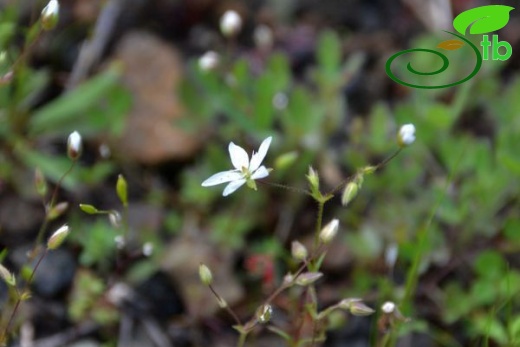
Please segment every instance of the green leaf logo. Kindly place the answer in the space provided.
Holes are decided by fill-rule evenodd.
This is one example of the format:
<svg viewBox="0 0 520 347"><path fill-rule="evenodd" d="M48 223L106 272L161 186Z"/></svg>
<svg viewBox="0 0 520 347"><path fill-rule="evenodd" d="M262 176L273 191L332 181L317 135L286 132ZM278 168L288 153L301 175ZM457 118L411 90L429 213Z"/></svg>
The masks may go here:
<svg viewBox="0 0 520 347"><path fill-rule="evenodd" d="M457 31L463 35L465 35L468 28L470 28L469 34L486 34L503 28L509 22L509 12L515 8L503 5L488 5L486 6L482 6L465 11L458 15L453 21L453 25L456 31Z"/></svg>

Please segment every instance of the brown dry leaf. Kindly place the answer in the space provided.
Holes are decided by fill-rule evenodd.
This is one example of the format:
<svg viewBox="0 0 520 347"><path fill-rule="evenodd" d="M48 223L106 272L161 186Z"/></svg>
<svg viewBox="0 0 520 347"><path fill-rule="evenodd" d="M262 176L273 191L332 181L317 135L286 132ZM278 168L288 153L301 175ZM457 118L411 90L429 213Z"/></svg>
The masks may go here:
<svg viewBox="0 0 520 347"><path fill-rule="evenodd" d="M456 50L461 48L464 44L464 42L456 39L451 39L453 40L447 40L442 42L437 45L437 48L439 48L447 50Z"/></svg>

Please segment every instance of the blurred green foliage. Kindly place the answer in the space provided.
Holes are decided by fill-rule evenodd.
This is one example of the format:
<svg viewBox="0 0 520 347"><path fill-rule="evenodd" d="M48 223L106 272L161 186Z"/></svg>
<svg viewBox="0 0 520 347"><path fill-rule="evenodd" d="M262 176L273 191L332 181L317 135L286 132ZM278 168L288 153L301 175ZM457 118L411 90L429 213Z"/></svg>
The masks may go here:
<svg viewBox="0 0 520 347"><path fill-rule="evenodd" d="M40 31L40 23L37 22L29 28L20 28L17 23L20 9L16 6L7 6L0 15L0 48L3 58L0 64L0 74L3 80L0 87L0 179L14 184L19 190L23 191L25 184L19 180L24 170L39 167L47 178L56 181L67 169L69 164L65 156L58 156L43 152L37 147L43 141L54 140L59 137L63 138L76 129L85 137L94 137L102 135L116 135L120 133L124 124L124 117L131 104L130 94L119 84L119 67L112 66L86 82L52 100L46 100L52 80L51 74L47 69L35 70L30 66L31 50L41 36L51 34ZM87 168L83 167L69 175L63 184L69 188L80 182L97 183L112 172L115 167L105 161ZM18 48L16 35L21 32L25 34L25 45Z"/></svg>
<svg viewBox="0 0 520 347"><path fill-rule="evenodd" d="M490 339L502 345L518 344L519 314L503 314L519 310L520 272L508 262L520 249L519 181L520 169L520 117L520 77L509 76L507 85L501 86L500 63L486 62L478 76L457 88L436 91L407 89L407 95L391 105L385 100L373 105L370 115L349 115L342 91L364 62L363 55L341 56L341 39L334 32L324 31L317 45L317 66L304 82L293 79L286 55L274 53L267 60L261 73L254 74L245 59L225 60L217 71L202 71L192 64L189 77L180 91L191 117L186 127L209 133L217 145L210 143L198 160L198 168L183 176L182 195L186 202L206 214L206 226L216 240L226 247L243 247L250 232L270 223L279 206L291 211L305 211L305 199L289 191L277 191L264 185L255 193L244 189L223 200L219 188L208 189L200 187L200 182L213 173L229 168L226 146L229 141L249 143L252 148L266 136L274 135L273 145L266 161L271 167L279 156L291 151L297 155L293 164L270 175L272 181L302 188L308 165L314 165L319 171L332 168L339 172L352 174L357 167L376 163L396 149L395 134L399 124L414 123L417 129L417 141L376 175L367 179L359 195L346 209L328 206L328 215L339 216L344 226L342 240L354 256L352 286L345 293L363 293L378 288L382 296L397 301L403 298L403 286L390 280L386 273L371 273L367 264L383 259L387 246L398 245L399 254L397 266L403 271L409 268L420 251L419 276L444 266L448 271L429 298L439 310L444 327L457 323L466 329L464 334L475 340ZM442 327L422 324L416 331L428 331L438 339L448 341ZM456 52L452 58L454 70L464 73L465 52ZM439 38L421 37L414 46L432 46ZM273 236L268 233L248 244L248 248ZM334 149L330 147L331 138L339 133L342 138ZM422 231L427 239L423 247L418 247L418 236ZM425 60L425 71L437 62ZM275 208L271 204L268 195L276 196ZM457 278L458 271L468 272L464 278ZM277 101L286 99L286 106L277 105ZM209 131L212 126L218 126L218 132ZM311 233L312 224L303 224ZM303 227L297 220L292 226ZM415 310L405 312L414 317ZM433 76L440 79L455 77Z"/></svg>

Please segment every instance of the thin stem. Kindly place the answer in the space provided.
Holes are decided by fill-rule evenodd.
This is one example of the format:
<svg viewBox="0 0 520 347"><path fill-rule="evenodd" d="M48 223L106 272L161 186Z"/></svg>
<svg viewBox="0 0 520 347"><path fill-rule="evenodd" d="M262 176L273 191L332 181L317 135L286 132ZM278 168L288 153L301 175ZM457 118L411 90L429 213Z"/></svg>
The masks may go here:
<svg viewBox="0 0 520 347"><path fill-rule="evenodd" d="M402 148L399 148L391 155L378 164L372 167L374 171L374 172L384 167L385 166L392 160L401 152ZM343 180L331 190L328 194L331 195L335 194L336 192L342 188L348 183L354 179L358 174L355 174L350 176Z"/></svg>
<svg viewBox="0 0 520 347"><path fill-rule="evenodd" d="M242 324L240 320L233 310L226 304L224 308L233 318L235 321L237 325L242 326ZM217 299L219 303L224 302L225 302L223 299L216 291L212 286L213 285L208 285L209 288L213 294Z"/></svg>
<svg viewBox="0 0 520 347"><path fill-rule="evenodd" d="M56 201L57 195L57 193L63 181L68 174L72 171L75 166L77 160L73 160L71 165L67 171L61 176L56 185L53 191L53 193L51 197L50 202L47 208L46 214L52 209ZM44 233L48 225L49 221L49 220L46 216L44 221L41 226L38 233L33 252L35 251L38 246L42 241Z"/></svg>
<svg viewBox="0 0 520 347"><path fill-rule="evenodd" d="M307 195L312 196L311 192L310 192L307 190L299 188L289 186L281 184L274 183L266 181L258 180L257 182L261 184L262 184L275 187L280 188L293 192Z"/></svg>
<svg viewBox="0 0 520 347"><path fill-rule="evenodd" d="M319 236L322 228L322 224L323 216L324 205L326 201L322 200L318 202L318 212L316 226L314 242L314 249L317 249L319 245L320 239L319 241Z"/></svg>
<svg viewBox="0 0 520 347"><path fill-rule="evenodd" d="M40 257L37 262L31 273L30 277L24 285L24 286L20 296L19 292L18 295L17 301L14 306L12 311L8 322L4 330L4 332L3 336L7 337L11 326L15 316L19 308L22 301L22 299L26 292L33 279L36 272L42 261L47 254L49 249L45 249L45 250Z"/></svg>

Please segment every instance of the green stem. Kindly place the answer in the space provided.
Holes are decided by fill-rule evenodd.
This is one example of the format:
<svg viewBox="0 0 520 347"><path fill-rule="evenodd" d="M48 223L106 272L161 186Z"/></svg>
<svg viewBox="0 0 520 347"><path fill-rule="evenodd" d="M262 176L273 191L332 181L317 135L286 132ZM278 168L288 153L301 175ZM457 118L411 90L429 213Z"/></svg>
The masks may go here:
<svg viewBox="0 0 520 347"><path fill-rule="evenodd" d="M241 332L239 338L237 345L237 347L241 347L245 346L245 342L248 334L247 332Z"/></svg>
<svg viewBox="0 0 520 347"><path fill-rule="evenodd" d="M319 237L322 227L323 214L324 206L326 201L322 199L318 200L318 212L316 226L314 241L314 249L318 248L320 242Z"/></svg>
<svg viewBox="0 0 520 347"><path fill-rule="evenodd" d="M76 163L76 160L73 160L71 165L67 171L61 176L57 183L55 187L49 204L47 207L46 214L53 209L56 200L58 191L62 183L65 178L73 169ZM42 241L44 233L48 225L49 221L47 214L45 219L40 228L36 239L35 246L33 252L35 251Z"/></svg>
<svg viewBox="0 0 520 347"><path fill-rule="evenodd" d="M46 249L42 254L38 261L33 269L29 278L25 284L20 296L18 293L17 303L16 301L15 305L12 311L8 322L4 330L3 337L7 338L10 328L22 301L23 298L28 288L32 281L37 270L48 251L48 249Z"/></svg>

